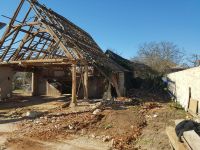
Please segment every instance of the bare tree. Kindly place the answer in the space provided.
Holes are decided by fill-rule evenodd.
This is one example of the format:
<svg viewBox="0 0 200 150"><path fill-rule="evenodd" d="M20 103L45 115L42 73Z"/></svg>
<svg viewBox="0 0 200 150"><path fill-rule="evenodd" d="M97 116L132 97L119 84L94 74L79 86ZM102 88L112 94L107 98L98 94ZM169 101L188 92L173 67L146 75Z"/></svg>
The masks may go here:
<svg viewBox="0 0 200 150"><path fill-rule="evenodd" d="M200 66L200 55L196 54L192 54L187 60L188 60L190 66L195 67Z"/></svg>
<svg viewBox="0 0 200 150"><path fill-rule="evenodd" d="M137 60L149 66L154 70L160 73L165 74L167 70L178 65L182 62L183 58L183 53L179 47L178 49L178 46L171 42L167 42L166 41L162 42L155 42L145 43L139 47L138 53Z"/></svg>

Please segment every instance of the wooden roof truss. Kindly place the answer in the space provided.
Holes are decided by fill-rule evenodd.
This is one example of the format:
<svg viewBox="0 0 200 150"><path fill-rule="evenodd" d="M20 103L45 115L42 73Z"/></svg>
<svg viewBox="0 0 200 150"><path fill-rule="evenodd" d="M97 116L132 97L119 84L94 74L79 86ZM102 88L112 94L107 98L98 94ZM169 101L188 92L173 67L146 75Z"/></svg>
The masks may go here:
<svg viewBox="0 0 200 150"><path fill-rule="evenodd" d="M89 64L97 68L102 74L111 79L111 72L120 72L124 70L112 60L108 58L97 44L89 34L71 22L69 20L50 9L48 9L45 5L41 5L37 0L21 0L19 5L16 10L12 18L10 18L10 23L8 24L3 36L0 40L0 64L16 64L20 62L23 63L30 64L34 62L41 63L54 62L58 59L59 60L60 63L66 62L73 64ZM65 60L62 62L61 60Z"/></svg>

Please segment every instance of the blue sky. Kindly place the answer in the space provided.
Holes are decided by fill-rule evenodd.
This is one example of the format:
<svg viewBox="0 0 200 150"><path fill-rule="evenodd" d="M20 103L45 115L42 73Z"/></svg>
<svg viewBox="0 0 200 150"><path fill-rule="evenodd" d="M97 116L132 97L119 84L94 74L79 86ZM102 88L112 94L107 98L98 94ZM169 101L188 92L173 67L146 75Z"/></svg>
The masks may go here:
<svg viewBox="0 0 200 150"><path fill-rule="evenodd" d="M145 42L158 41L168 41L173 42L178 45L182 49L184 49L186 54L189 55L194 53L199 54L200 46L200 0L39 0L40 2L45 4L70 20L91 34L95 40L103 50L110 48L116 51L126 58L130 58L135 56L138 49L139 45ZM20 0L0 0L0 15L12 16L13 12L16 8ZM0 16L0 21L7 22L9 21L1 16Z"/></svg>

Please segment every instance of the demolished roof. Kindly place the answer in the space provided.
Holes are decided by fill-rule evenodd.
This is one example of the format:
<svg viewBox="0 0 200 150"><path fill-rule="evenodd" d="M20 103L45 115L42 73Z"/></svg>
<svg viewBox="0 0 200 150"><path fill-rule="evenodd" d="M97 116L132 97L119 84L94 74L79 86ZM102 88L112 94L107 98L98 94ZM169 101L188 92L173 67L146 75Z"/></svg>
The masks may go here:
<svg viewBox="0 0 200 150"><path fill-rule="evenodd" d="M109 58L113 60L118 64L124 68L124 70L128 71L132 71L133 69L132 63L134 62L129 61L129 60L124 58L110 50L107 50L105 53Z"/></svg>
<svg viewBox="0 0 200 150"><path fill-rule="evenodd" d="M148 73L153 74L157 74L157 72L152 69L152 68L147 65L146 65L143 63L135 60L131 61L122 57L116 53L110 50L107 50L105 53L108 57L114 61L119 65L124 68L124 70L131 72L136 71L138 75L142 78L144 78L144 76Z"/></svg>
<svg viewBox="0 0 200 150"><path fill-rule="evenodd" d="M20 61L24 62L27 61L31 62L38 61L36 62L46 63L50 60L63 59L71 63L84 64L90 64L94 66L100 70L103 74L109 76L108 72L118 72L123 70L120 66L106 56L101 49L89 34L71 22L69 20L50 9L48 9L45 5L41 5L37 0L22 0L10 21L4 34L0 41L0 64L8 64L12 63L16 64ZM28 9L23 18L17 21L17 18L22 9L24 4L28 4Z"/></svg>

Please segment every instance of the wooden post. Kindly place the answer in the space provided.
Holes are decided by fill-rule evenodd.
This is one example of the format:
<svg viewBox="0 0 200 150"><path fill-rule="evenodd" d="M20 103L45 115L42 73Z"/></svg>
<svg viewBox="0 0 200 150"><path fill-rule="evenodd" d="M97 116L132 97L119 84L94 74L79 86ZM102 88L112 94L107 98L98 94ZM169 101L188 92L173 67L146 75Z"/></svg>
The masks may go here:
<svg viewBox="0 0 200 150"><path fill-rule="evenodd" d="M38 73L34 72L32 74L32 96L36 96L37 94L37 81L38 77L37 79L37 74Z"/></svg>
<svg viewBox="0 0 200 150"><path fill-rule="evenodd" d="M70 107L75 107L77 104L76 89L76 66L74 63L72 66L72 98L71 102Z"/></svg>
<svg viewBox="0 0 200 150"><path fill-rule="evenodd" d="M84 92L84 99L87 100L88 100L88 65L85 65L84 68L84 81L83 85L84 87L83 86Z"/></svg>

